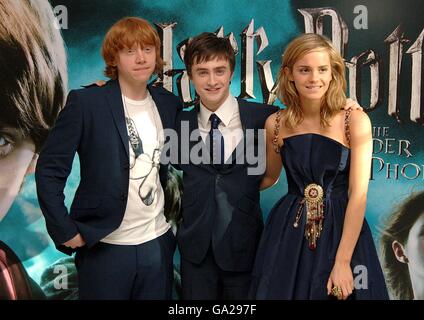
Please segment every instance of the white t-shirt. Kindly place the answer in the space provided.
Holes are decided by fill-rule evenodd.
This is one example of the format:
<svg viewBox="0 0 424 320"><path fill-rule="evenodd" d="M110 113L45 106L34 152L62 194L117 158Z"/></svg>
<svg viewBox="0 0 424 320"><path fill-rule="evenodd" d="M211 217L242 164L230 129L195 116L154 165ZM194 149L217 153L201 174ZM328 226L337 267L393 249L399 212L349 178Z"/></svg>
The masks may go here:
<svg viewBox="0 0 424 320"><path fill-rule="evenodd" d="M154 239L164 234L170 227L164 215L164 192L160 182L159 171L159 163L160 155L164 145L163 126L156 106L149 92L147 96L144 100L138 101L132 100L122 95L126 118L126 122L130 121L134 132L133 137L135 141L141 141L142 148L136 148L137 155L136 155L130 142L129 141L130 161L130 176L127 205L123 220L119 228L100 241L112 244L125 245L137 245ZM127 131L130 137L130 131L127 123Z"/></svg>

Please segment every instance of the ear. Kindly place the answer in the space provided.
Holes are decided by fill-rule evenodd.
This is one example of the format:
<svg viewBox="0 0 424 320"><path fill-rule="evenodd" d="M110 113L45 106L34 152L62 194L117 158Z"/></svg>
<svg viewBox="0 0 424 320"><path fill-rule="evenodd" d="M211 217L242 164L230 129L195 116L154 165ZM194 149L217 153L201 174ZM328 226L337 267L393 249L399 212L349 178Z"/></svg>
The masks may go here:
<svg viewBox="0 0 424 320"><path fill-rule="evenodd" d="M26 175L33 174L35 171L36 165L38 158L39 155L36 153L35 153L29 165L25 174Z"/></svg>
<svg viewBox="0 0 424 320"><path fill-rule="evenodd" d="M406 255L405 256L405 251L404 247L401 243L396 240L395 239L392 243L392 249L397 260L402 263L408 263L409 261Z"/></svg>
<svg viewBox="0 0 424 320"><path fill-rule="evenodd" d="M294 81L292 73L290 69L291 68L285 67L284 68L284 72L286 76L290 81Z"/></svg>

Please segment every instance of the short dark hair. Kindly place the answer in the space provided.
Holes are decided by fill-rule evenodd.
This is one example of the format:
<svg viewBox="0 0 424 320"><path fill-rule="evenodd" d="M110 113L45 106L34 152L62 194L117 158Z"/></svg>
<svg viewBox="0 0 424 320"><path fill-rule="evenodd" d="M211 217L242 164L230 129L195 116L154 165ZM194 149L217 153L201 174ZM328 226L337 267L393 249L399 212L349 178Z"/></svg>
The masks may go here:
<svg viewBox="0 0 424 320"><path fill-rule="evenodd" d="M216 58L224 59L229 61L230 67L231 72L233 72L235 67L235 54L234 50L231 45L229 39L220 37L213 33L205 32L193 38L187 45L184 54L184 61L188 75L191 75L192 68L193 64L202 63L200 62L209 61Z"/></svg>

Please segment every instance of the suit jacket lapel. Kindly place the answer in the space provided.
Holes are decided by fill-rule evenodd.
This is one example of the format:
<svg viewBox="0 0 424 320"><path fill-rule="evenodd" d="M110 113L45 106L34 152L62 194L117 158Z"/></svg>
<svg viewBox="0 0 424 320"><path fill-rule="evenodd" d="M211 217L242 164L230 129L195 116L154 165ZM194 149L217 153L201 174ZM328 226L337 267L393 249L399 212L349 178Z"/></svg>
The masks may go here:
<svg viewBox="0 0 424 320"><path fill-rule="evenodd" d="M110 80L107 85L107 98L109 107L111 111L117 128L125 148L128 157L129 155L129 148L127 128L126 126L124 109L122 99L122 95L119 84L118 80ZM153 89L151 85L148 85L148 89L155 103L159 113L162 123L164 129L173 127L170 121L169 115L166 109L167 104L165 98L164 100L165 95L157 90Z"/></svg>
<svg viewBox="0 0 424 320"><path fill-rule="evenodd" d="M200 135L198 120L199 106L200 105L196 105L193 109L193 110L189 112L188 117L189 115L189 130L190 134L194 131L198 130L199 134L197 141L191 141L190 139L191 148L194 144L199 143L203 143L203 141Z"/></svg>
<svg viewBox="0 0 424 320"><path fill-rule="evenodd" d="M248 106L247 105L245 100L238 98L237 97L237 101L239 106L239 110L242 127L244 135L246 136L246 128L254 128L251 113Z"/></svg>
<svg viewBox="0 0 424 320"><path fill-rule="evenodd" d="M246 149L251 147L255 141L252 140L253 136L251 133L247 135L247 130L254 130L254 124L253 120L252 115L247 105L245 100L237 98L239 109L240 118L242 127L243 135L242 141L240 141L240 144L244 144L244 148L238 148L237 146L232 156L232 160L233 164L238 163L245 163L246 159ZM238 162L237 159L241 159Z"/></svg>
<svg viewBox="0 0 424 320"><path fill-rule="evenodd" d="M129 146L127 129L125 121L125 116L123 104L122 100L122 96L118 80L112 80L108 82L106 89L107 91L106 98L107 96L108 105L112 113L113 118L118 131L124 146L127 155L129 158Z"/></svg>
<svg viewBox="0 0 424 320"><path fill-rule="evenodd" d="M174 128L174 124L172 123L171 122L167 108L166 93L156 89L150 84L147 87L147 88L153 99L155 103L161 119L163 128L165 129L168 128Z"/></svg>

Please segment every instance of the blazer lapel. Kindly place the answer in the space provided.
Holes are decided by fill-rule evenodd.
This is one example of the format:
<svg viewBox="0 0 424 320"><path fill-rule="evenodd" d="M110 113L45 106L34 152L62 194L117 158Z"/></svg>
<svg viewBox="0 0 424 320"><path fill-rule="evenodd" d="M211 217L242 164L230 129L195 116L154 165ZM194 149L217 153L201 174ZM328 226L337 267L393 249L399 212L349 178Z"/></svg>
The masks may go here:
<svg viewBox="0 0 424 320"><path fill-rule="evenodd" d="M147 88L153 99L155 103L161 119L163 128L165 129L168 128L174 128L174 124L171 121L169 110L167 110L167 100L166 98L167 94L161 90L155 89L150 83L147 87Z"/></svg>
<svg viewBox="0 0 424 320"><path fill-rule="evenodd" d="M112 80L108 82L106 89L107 91L106 98L107 96L108 105L112 113L113 118L118 131L124 146L127 155L129 158L129 146L127 129L125 121L125 116L123 104L122 100L122 96L118 80Z"/></svg>
<svg viewBox="0 0 424 320"><path fill-rule="evenodd" d="M239 106L239 110L242 127L244 135L246 136L246 129L249 128L254 128L253 121L249 108L246 104L246 103L243 99L237 98L237 101Z"/></svg>
<svg viewBox="0 0 424 320"><path fill-rule="evenodd" d="M247 105L245 100L237 98L238 105L243 134L243 137L239 144L244 144L244 148L240 148L237 146L232 155L232 163L234 164L241 163L245 163L246 159L246 149L251 147L254 142L252 132L248 134L248 130L254 130L254 124L252 116L248 106Z"/></svg>

